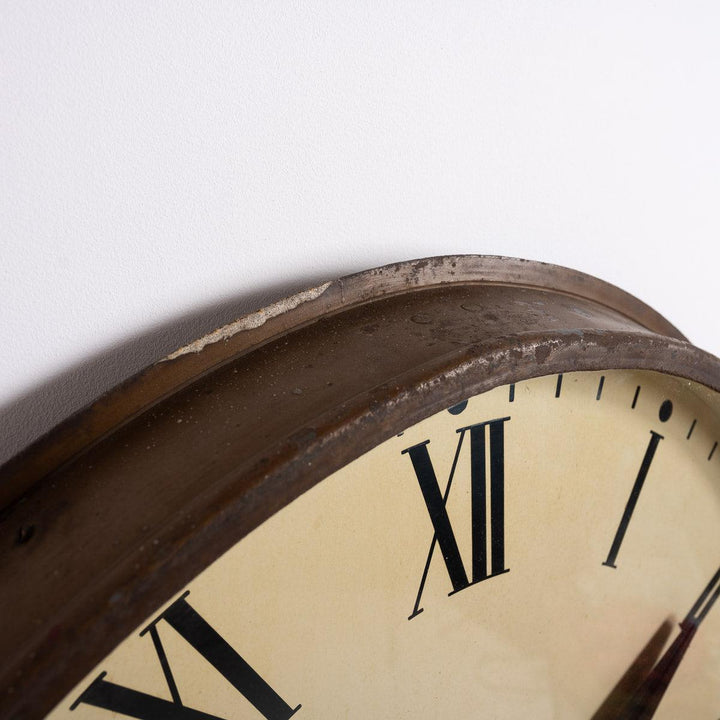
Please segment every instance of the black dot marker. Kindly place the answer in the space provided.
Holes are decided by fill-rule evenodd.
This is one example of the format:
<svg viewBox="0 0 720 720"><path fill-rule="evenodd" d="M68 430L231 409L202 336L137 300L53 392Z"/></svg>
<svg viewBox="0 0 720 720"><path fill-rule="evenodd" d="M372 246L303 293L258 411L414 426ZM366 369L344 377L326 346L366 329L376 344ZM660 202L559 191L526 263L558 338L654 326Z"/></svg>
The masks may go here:
<svg viewBox="0 0 720 720"><path fill-rule="evenodd" d="M448 412L453 415L458 415L463 412L466 408L468 404L468 399L461 402L449 408L448 407Z"/></svg>
<svg viewBox="0 0 720 720"><path fill-rule="evenodd" d="M670 418L672 414L673 408L672 402L668 399L661 404L659 411L659 418L661 422L666 422Z"/></svg>

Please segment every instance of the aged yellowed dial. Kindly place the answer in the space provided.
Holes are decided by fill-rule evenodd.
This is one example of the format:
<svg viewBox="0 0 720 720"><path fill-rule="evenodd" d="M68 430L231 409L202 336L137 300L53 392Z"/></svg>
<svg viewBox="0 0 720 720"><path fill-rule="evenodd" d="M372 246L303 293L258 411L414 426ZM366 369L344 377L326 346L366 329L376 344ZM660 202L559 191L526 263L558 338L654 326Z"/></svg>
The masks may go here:
<svg viewBox="0 0 720 720"><path fill-rule="evenodd" d="M714 718L720 715L720 608L712 608L720 590L720 404L716 393L696 383L647 370L611 370L554 374L500 386L437 413L379 444L280 509L192 580L174 598L150 616L57 704L51 720L130 716L138 718L408 718L547 718L644 717L632 703L659 660L675 666L653 718ZM687 651L678 659L671 642L686 639Z"/></svg>

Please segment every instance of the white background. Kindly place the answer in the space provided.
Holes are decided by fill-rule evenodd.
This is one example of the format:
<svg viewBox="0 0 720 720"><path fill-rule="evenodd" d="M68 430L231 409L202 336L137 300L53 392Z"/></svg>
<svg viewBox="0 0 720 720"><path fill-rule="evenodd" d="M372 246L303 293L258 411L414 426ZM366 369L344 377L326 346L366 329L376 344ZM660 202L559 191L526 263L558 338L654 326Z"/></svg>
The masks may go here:
<svg viewBox="0 0 720 720"><path fill-rule="evenodd" d="M720 172L720 4L714 1L651 2L647 0L393 3L20 1L0 0L0 275L3 309L0 324L0 461L107 388L194 337L291 291L385 262L439 254L476 253L513 255L568 265L614 282L654 306L699 346L720 354L716 291Z"/></svg>

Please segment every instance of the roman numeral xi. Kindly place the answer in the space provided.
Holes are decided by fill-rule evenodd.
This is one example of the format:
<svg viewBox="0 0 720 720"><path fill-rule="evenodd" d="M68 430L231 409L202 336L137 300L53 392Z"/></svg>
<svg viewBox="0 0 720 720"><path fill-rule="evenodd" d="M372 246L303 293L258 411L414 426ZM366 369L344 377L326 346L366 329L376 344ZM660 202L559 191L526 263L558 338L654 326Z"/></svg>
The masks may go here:
<svg viewBox="0 0 720 720"><path fill-rule="evenodd" d="M409 620L424 611L420 604L435 546L439 546L452 586L452 594L508 571L505 566L504 527L504 426L511 417L503 417L457 429L459 436L449 476L444 491L441 491L428 449L429 439L402 451L410 457L434 530L415 603ZM469 437L470 453L472 552L471 575L466 572L446 506L465 437Z"/></svg>
<svg viewBox="0 0 720 720"><path fill-rule="evenodd" d="M141 720L223 720L216 716L187 707L183 704L157 629L157 624L163 620L179 634L240 692L267 720L286 720L296 713L301 706L291 708L249 664L186 602L188 591L166 609L142 631L141 635L150 634L171 695L171 701L113 683L105 679L104 672L92 682L71 706L71 711L83 703Z"/></svg>

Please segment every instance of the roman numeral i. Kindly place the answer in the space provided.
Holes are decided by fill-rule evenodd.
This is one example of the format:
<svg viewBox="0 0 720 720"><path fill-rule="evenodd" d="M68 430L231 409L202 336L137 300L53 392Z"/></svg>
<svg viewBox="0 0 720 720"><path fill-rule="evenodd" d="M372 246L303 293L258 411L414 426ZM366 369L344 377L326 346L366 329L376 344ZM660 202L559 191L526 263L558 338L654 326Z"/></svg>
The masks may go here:
<svg viewBox="0 0 720 720"><path fill-rule="evenodd" d="M420 606L429 568L436 545L439 546L452 586L451 595L475 584L509 571L505 566L504 525L505 517L504 484L504 426L511 417L503 417L457 429L459 436L450 473L443 493L440 488L428 449L430 439L405 449L401 453L409 455L434 529L413 610L408 619L412 619L424 610ZM467 435L470 446L472 553L471 578L466 572L446 506L462 447ZM488 558L488 533L490 550ZM489 479L487 470L489 464Z"/></svg>
<svg viewBox="0 0 720 720"><path fill-rule="evenodd" d="M83 703L141 720L223 720L216 716L187 707L183 704L157 630L157 624L163 619L177 632L242 694L268 720L287 720L302 707L291 708L273 689L186 601L187 591L166 609L142 631L141 635L150 634L172 697L170 701L107 681L105 671L92 682L71 706L71 711Z"/></svg>

